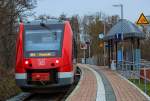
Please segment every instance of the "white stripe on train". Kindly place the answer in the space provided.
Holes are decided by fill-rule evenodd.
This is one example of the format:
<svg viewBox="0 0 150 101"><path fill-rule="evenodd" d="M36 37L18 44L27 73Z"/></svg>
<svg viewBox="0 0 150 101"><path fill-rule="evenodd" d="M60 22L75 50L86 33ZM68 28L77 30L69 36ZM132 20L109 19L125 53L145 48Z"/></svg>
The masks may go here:
<svg viewBox="0 0 150 101"><path fill-rule="evenodd" d="M74 74L73 72L58 72L58 78L72 78ZM16 79L26 79L27 77L27 73L16 73L15 76Z"/></svg>

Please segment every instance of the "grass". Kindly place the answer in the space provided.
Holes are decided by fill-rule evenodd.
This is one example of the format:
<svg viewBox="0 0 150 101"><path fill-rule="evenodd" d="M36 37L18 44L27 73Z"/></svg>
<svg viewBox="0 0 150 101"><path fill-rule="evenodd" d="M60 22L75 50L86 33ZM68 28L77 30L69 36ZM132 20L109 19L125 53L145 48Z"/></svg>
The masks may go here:
<svg viewBox="0 0 150 101"><path fill-rule="evenodd" d="M145 91L145 87L144 80L140 80L140 84L139 81L139 79L129 79L129 81L131 81L133 83L143 91ZM148 95L150 96L150 82L147 82L146 88L147 94Z"/></svg>

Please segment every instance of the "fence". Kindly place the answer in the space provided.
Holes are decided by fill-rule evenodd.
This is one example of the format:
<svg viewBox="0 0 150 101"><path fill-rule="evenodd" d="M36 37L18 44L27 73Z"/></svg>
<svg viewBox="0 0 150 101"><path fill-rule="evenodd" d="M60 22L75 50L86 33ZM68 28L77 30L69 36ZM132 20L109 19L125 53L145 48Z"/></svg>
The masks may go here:
<svg viewBox="0 0 150 101"><path fill-rule="evenodd" d="M144 85L144 88L141 90L145 90L143 91L147 94L149 93L150 95L150 92L147 92L148 90L150 91L150 61L147 61L143 59L142 58L141 63L136 63L128 61L121 61L117 62L116 66L117 68L116 67L117 72L121 73L120 74L128 79L129 79L134 82L134 83L138 81L138 85L141 86L139 85Z"/></svg>

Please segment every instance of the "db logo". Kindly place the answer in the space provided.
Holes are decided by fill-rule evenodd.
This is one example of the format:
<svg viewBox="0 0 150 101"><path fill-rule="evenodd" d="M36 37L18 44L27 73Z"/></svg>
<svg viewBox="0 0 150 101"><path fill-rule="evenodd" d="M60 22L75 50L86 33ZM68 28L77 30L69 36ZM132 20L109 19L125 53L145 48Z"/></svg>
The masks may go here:
<svg viewBox="0 0 150 101"><path fill-rule="evenodd" d="M41 65L45 65L45 59L38 59L38 64Z"/></svg>

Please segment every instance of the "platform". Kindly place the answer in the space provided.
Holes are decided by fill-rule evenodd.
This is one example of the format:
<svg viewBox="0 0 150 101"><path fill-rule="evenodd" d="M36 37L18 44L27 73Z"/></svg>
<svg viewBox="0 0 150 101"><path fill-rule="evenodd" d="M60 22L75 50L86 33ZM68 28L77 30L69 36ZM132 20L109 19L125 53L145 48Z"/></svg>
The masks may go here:
<svg viewBox="0 0 150 101"><path fill-rule="evenodd" d="M121 76L116 72L115 71L111 71L109 68L102 66L87 65L83 64L78 64L78 66L82 71L82 75L80 80L77 86L67 99L67 101L150 101L149 97L132 84L127 80Z"/></svg>

